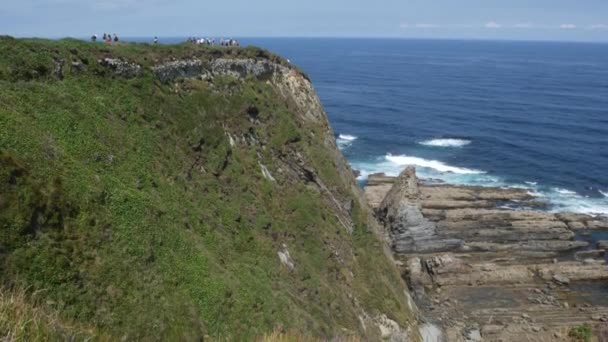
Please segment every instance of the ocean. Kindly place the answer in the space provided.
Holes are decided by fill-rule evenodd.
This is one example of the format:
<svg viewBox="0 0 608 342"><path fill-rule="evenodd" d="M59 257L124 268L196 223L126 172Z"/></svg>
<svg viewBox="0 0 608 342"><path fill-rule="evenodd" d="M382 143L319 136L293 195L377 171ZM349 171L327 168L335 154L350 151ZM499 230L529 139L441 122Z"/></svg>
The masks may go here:
<svg viewBox="0 0 608 342"><path fill-rule="evenodd" d="M428 40L410 40L394 39L246 38L240 40L243 45L254 45L266 48L287 58L310 76L330 119L339 146L353 167L361 173L359 180L364 186L367 175L378 172L396 175L408 165L415 165L419 176L448 183L525 188L547 201L549 210L608 215L608 44L545 42Z"/></svg>

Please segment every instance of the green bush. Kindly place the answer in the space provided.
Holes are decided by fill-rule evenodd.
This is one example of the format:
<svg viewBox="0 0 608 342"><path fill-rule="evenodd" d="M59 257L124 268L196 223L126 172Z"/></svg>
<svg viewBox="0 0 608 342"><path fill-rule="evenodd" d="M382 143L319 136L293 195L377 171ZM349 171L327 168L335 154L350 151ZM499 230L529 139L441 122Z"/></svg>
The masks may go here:
<svg viewBox="0 0 608 342"><path fill-rule="evenodd" d="M590 341L593 336L592 330L590 326L588 324L584 324L573 328L569 331L569 337L570 337L578 341L583 341L587 342Z"/></svg>

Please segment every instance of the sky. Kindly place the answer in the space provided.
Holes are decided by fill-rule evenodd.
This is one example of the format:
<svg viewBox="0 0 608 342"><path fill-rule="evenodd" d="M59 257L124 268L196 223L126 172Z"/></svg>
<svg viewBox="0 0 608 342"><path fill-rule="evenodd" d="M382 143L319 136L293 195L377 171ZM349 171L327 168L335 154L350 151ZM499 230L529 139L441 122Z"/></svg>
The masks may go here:
<svg viewBox="0 0 608 342"><path fill-rule="evenodd" d="M95 33L112 32L124 36L183 36L284 37L378 37L472 39L554 40L575 41L597 41L608 42L608 0L352 0L85 0L0 0L0 35L51 37L87 37Z"/></svg>

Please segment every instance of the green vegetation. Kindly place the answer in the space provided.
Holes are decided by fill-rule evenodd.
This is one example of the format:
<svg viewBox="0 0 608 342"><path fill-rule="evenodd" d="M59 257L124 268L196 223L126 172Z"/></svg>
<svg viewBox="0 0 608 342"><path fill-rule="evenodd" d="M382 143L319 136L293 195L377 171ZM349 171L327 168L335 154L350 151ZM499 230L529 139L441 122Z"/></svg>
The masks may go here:
<svg viewBox="0 0 608 342"><path fill-rule="evenodd" d="M189 45L159 46L132 44L112 47L76 41L17 40L0 36L0 285L30 289L60 320L93 327L98 334L131 339L196 339L202 337L246 339L275 332L288 331L318 337L376 334L362 328L358 317L364 309L371 317L383 313L404 326L411 322L400 276L384 256L381 244L367 225L368 216L345 180L338 174L331 152L323 144L327 123L303 121L296 108L282 97L274 84L248 79L181 80L163 85L149 69L154 64L174 58L265 58L284 65L284 60L258 49L212 48ZM298 153L331 191L354 203L350 215L355 227L351 235L340 223L327 195L289 170L290 157ZM100 57L118 57L140 64L145 72L132 79L121 78L98 63ZM287 247L295 266L294 270L282 265L276 252ZM51 331L34 329L33 335L22 335L24 341ZM264 178L260 164L265 165L277 181ZM11 325L21 322L2 322L0 335Z"/></svg>
<svg viewBox="0 0 608 342"><path fill-rule="evenodd" d="M569 331L569 337L577 341L582 341L586 342L590 341L593 336L592 330L590 326L588 324L584 324L573 328Z"/></svg>

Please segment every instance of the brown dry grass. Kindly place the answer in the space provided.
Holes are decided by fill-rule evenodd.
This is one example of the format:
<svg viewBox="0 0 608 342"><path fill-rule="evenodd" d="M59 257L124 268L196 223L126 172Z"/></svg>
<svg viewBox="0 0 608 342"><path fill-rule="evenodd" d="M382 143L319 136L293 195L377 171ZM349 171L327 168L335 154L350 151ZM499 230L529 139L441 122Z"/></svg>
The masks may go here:
<svg viewBox="0 0 608 342"><path fill-rule="evenodd" d="M256 341L259 342L317 342L321 341L342 342L362 342L361 338L354 336L339 336L335 337L330 340L326 340L303 335L303 334L295 332L286 332L275 331L265 335L261 338Z"/></svg>
<svg viewBox="0 0 608 342"><path fill-rule="evenodd" d="M0 287L0 341L32 341L55 340L104 340L92 329L63 321L58 317L57 313L39 304L34 304L33 296L28 296L24 290L19 289L9 290Z"/></svg>
<svg viewBox="0 0 608 342"><path fill-rule="evenodd" d="M25 341L69 340L74 341L110 341L110 337L102 335L94 329L85 327L81 325L67 322L58 317L57 312L35 300L36 295L28 295L26 291L21 289L14 289L10 290L0 287L0 342ZM297 332L282 332L277 330L255 340L259 342L316 342L320 341L343 342L362 342L361 338L354 336L338 336L329 340L311 337Z"/></svg>

